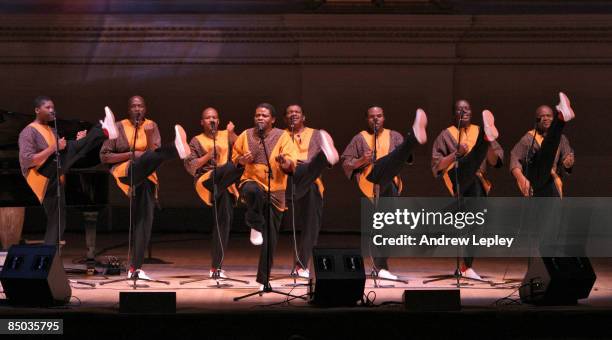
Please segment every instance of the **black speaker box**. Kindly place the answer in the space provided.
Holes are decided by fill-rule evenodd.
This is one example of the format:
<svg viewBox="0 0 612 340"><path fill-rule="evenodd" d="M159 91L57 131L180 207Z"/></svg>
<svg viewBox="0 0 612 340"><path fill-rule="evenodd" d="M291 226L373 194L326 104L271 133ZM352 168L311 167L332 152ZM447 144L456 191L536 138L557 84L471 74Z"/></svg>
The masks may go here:
<svg viewBox="0 0 612 340"><path fill-rule="evenodd" d="M596 276L588 258L584 257L539 257L537 258L532 258L527 272L519 290L521 301L528 303L543 305L569 305L576 304L578 300L588 297L596 279Z"/></svg>
<svg viewBox="0 0 612 340"><path fill-rule="evenodd" d="M362 299L365 285L365 274L363 260L359 249L327 248L315 248L313 251L313 257L311 273L314 273L314 280L311 289L311 303L323 306L352 306Z"/></svg>
<svg viewBox="0 0 612 340"><path fill-rule="evenodd" d="M0 280L9 303L14 305L43 306L61 305L67 303L71 296L71 288L67 279L61 260L56 251L56 246L44 245L14 245L9 250L0 276Z"/></svg>
<svg viewBox="0 0 612 340"><path fill-rule="evenodd" d="M461 308L460 293L460 289L438 289L434 290L404 290L403 299L406 310L413 311L459 311Z"/></svg>
<svg viewBox="0 0 612 340"><path fill-rule="evenodd" d="M172 314L176 313L176 292L120 292L120 313L135 314Z"/></svg>

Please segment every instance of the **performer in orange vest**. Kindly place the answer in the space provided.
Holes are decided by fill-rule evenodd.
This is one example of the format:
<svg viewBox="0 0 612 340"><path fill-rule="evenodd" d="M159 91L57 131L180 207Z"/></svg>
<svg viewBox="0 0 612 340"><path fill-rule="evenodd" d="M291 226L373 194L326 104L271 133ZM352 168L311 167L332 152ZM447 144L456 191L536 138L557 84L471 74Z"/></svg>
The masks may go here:
<svg viewBox="0 0 612 340"><path fill-rule="evenodd" d="M222 266L228 243L230 229L232 224L234 207L239 195L235 182L239 180L243 172L231 162L232 147L237 138L234 132L234 125L231 121L227 123L226 130L218 130L220 119L217 109L209 107L202 112L201 119L202 133L192 138L189 144L192 154L184 160L186 170L194 177L195 190L206 206L216 209L213 214L211 249L211 262L210 277L218 270L220 278L227 278ZM213 175L216 188L216 202L213 197Z"/></svg>
<svg viewBox="0 0 612 340"><path fill-rule="evenodd" d="M117 185L124 194L129 197L130 193L130 184L133 180L133 188L135 192L133 206L134 222L132 231L134 244L127 277L131 278L135 271L138 270L138 278L145 279L151 279L141 268L144 260L144 253L150 239L159 182L156 172L157 168L165 161L179 157L183 160L190 155L190 151L183 128L179 125L175 125L175 139L173 144L162 146L159 130L155 122L146 118L147 110L145 100L140 96L132 96L128 102L128 118L116 123L118 138L114 140L109 140L104 143L100 151L101 162L111 165L110 171L115 179ZM131 160L132 148L134 152L134 158L132 166ZM137 141L134 146L134 136Z"/></svg>
<svg viewBox="0 0 612 340"><path fill-rule="evenodd" d="M525 134L514 147L511 152L510 170L517 182L517 186L524 196L548 197L563 197L563 185L562 178L571 173L574 163L574 153L567 138L562 132L566 123L575 117L568 98L564 93L559 93L560 101L556 108L556 116L550 106L544 105L538 107L536 111L536 127Z"/></svg>
<svg viewBox="0 0 612 340"><path fill-rule="evenodd" d="M300 239L296 251L296 261L292 273L304 278L309 278L310 275L308 265L313 248L317 242L322 220L324 187L321 175L322 171L338 162L339 157L332 138L325 130L309 128L305 125L306 117L300 105L293 104L287 107L285 113L285 122L288 127L285 131L289 133L298 150L297 167L294 174L290 177L286 193L286 198L290 209L293 205L294 210L291 214L290 223L294 222L300 231ZM291 198L295 198L292 205Z"/></svg>
<svg viewBox="0 0 612 340"><path fill-rule="evenodd" d="M269 283L270 273L273 262L273 254L276 246L283 213L287 208L285 199L288 175L295 171L298 153L289 133L273 126L276 120L276 112L273 106L267 103L257 105L254 116L254 128L250 128L242 132L234 144L232 154L232 159L237 166L244 169L239 186L241 199L247 206L245 217L245 222L251 229L251 242L255 245L263 245L261 249L256 281L262 284L261 291L271 287L263 287ZM271 175L269 187L268 185L268 169ZM270 202L267 197L268 187L270 191Z"/></svg>
<svg viewBox="0 0 612 340"><path fill-rule="evenodd" d="M385 117L383 109L377 106L373 106L368 109L366 116L368 129L361 132L354 137L341 155L343 169L349 179L355 179L363 195L372 200L378 197L395 197L400 196L402 189L402 182L399 174L404 165L411 160L413 148L420 144L426 143L427 138L426 133L427 117L423 109L418 109L412 128L403 138L399 132L384 128ZM374 266L377 276L383 279L397 280L399 278L388 270L388 258L377 256L377 248L372 248ZM376 150L376 160L372 159Z"/></svg>
<svg viewBox="0 0 612 340"><path fill-rule="evenodd" d="M496 167L501 167L503 160L503 150L497 141L498 132L494 124L494 117L490 111L484 110L482 114L483 120L483 128L472 123L472 113L470 103L463 99L455 102L453 111L454 123L440 133L433 144L431 165L434 177L442 177L445 185L451 196L457 196L457 190L456 185L458 181L461 197L482 197L488 195L492 186L486 177L487 164ZM460 271L460 275L474 279L481 280L480 276L472 269L473 257L465 256ZM467 252L470 253L470 248L466 248Z"/></svg>
<svg viewBox="0 0 612 340"><path fill-rule="evenodd" d="M56 141L56 134L52 126L55 114L54 102L48 96L38 96L34 102L35 120L21 131L18 142L20 167L27 182L44 208L47 219L46 231L44 239L45 244L53 245L59 243L65 228L66 216L64 188L64 175L76 162L90 151L102 144L105 139L116 139L118 135L113 114L107 110L104 120L95 126L89 131L78 131L76 140L68 141L63 137ZM59 148L60 160L60 195L58 198L57 187L57 165L56 152ZM58 229L58 218L60 224Z"/></svg>

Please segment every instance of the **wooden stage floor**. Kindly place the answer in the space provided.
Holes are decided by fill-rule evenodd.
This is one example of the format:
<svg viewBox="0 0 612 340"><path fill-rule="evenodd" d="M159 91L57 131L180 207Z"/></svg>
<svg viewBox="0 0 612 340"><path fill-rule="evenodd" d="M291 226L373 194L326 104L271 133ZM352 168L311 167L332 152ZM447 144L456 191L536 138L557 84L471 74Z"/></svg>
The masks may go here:
<svg viewBox="0 0 612 340"><path fill-rule="evenodd" d="M456 259L442 258L390 258L390 269L403 279L408 280L408 284L394 283L389 287L375 288L372 280L366 280L365 294L369 294L377 308L360 307L350 308L316 308L299 299L288 301L282 295L268 294L234 302L233 298L259 289L255 279L259 248L251 245L245 235L232 235L226 256L224 269L234 278L250 281L249 284L234 283L230 288L216 288L213 281L180 285L181 281L207 274L210 266L209 236L201 234L165 234L154 236L153 256L170 264L146 264L143 268L152 278L169 281L169 285L154 283L138 285L137 291L174 291L177 295L177 316L183 315L190 321L189 315L217 315L234 316L239 315L243 318L264 313L304 314L319 318L330 314L340 319L358 311L374 311L378 313L393 313L393 317L383 317L388 321L400 319L406 314L401 302L404 289L446 289L455 287L454 282L450 280L427 284L422 282L432 275L453 273ZM483 321L490 317L497 323L501 314L510 319L524 320L527 315L553 315L545 321L553 325L565 322L569 318L578 322L587 322L601 318L612 318L612 259L591 259L597 275L597 281L588 299L581 300L577 306L541 307L516 303L518 297L517 286L510 284L495 286L479 283L461 287L462 311L449 314L439 313L437 319L460 318L453 322L476 322L469 315L481 315L479 320ZM5 303L0 306L0 318L61 315L76 320L88 320L119 315L119 292L134 290L127 282L91 287L76 282L99 283L116 277L93 276L69 274L73 296L68 306L50 309L14 308ZM475 268L484 278L498 283L508 279L522 279L526 269L526 259L488 259L475 259ZM79 262L85 252L84 234L66 234L67 244L62 255L66 270L84 268ZM117 256L125 260L127 249L124 245L127 233L98 234L98 249L108 249L96 259L103 263L107 256ZM272 272L274 278L290 273L292 263L291 235L283 234L280 239ZM324 246L356 246L360 240L357 234L322 234L320 244ZM307 290L303 287L285 287L292 279L272 280L272 285L276 289L298 295L306 294ZM591 331L600 337L604 328ZM515 300L502 300L506 296ZM351 320L345 320L347 325L351 325ZM521 325L516 330L529 326ZM254 336L259 333L245 333ZM369 269L369 259L365 265ZM430 318L424 323L432 323Z"/></svg>

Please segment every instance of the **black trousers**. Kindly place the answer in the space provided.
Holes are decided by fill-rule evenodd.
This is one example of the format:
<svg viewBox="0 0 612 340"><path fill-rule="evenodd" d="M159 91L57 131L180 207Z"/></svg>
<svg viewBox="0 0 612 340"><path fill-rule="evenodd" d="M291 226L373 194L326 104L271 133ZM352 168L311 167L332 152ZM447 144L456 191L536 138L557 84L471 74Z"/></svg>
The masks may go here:
<svg viewBox="0 0 612 340"><path fill-rule="evenodd" d="M273 264L273 257L278 239L283 212L279 210L270 203L267 198L267 193L263 190L254 182L245 182L241 188L241 195L245 201L247 206L247 211L245 215L246 223L248 226L262 233L263 241L261 248L256 281L261 284L265 284L269 283L271 269Z"/></svg>
<svg viewBox="0 0 612 340"><path fill-rule="evenodd" d="M244 168L240 169L235 166L232 162L228 162L214 171L214 183L217 188L215 197L216 199L216 207L213 207L213 219L211 251L212 268L217 269L221 269L229 238L230 230L232 225L235 200L234 196L226 189L241 178ZM214 194L213 185L213 175L211 177L201 184L210 192Z"/></svg>
<svg viewBox="0 0 612 340"><path fill-rule="evenodd" d="M47 218L47 222L44 243L50 245L54 245L58 243L64 232L66 224L66 202L65 198L64 185L60 183L60 194L58 197L57 188L57 170L56 158L53 154L47 160L39 169L39 173L49 179L47 189L42 204ZM79 140L73 140L67 141L66 148L60 152L60 156L61 174L65 174L77 161L87 155L87 153L100 146L106 138L106 136L98 123L87 134L87 135ZM58 226L58 217L62 221Z"/></svg>
<svg viewBox="0 0 612 340"><path fill-rule="evenodd" d="M482 163L486 159L490 143L484 139L484 129L480 129L476 143L470 152L464 156L458 159L458 167L451 169L448 174L453 186L453 192L457 193L457 183L459 184L460 194L464 197L479 197L483 196L484 191L481 183L479 179L475 174L479 169Z"/></svg>
<svg viewBox="0 0 612 340"><path fill-rule="evenodd" d="M561 197L555 185L553 176L551 174L551 169L553 168L556 155L560 142L565 122L555 117L547 133L542 142L540 149L531 157L531 161L529 161L525 170L525 175L530 182L533 190L534 197Z"/></svg>
<svg viewBox="0 0 612 340"><path fill-rule="evenodd" d="M324 153L320 151L310 162L298 164L294 174L288 178L288 187L286 193L286 200L289 207L289 216L295 220L295 227L300 230L300 237L296 264L303 268L308 268L308 264L311 256L313 248L317 243L322 221L323 199L315 182L329 163ZM296 195L291 195L293 191ZM293 197L295 199L291 205Z"/></svg>
<svg viewBox="0 0 612 340"><path fill-rule="evenodd" d="M144 257L145 251L150 242L156 199L156 185L146 177L151 175L164 161L177 158L178 154L173 144L169 144L161 147L155 150L149 150L144 153L138 158L134 160L132 165L128 169L128 176L120 178L121 182L129 185L131 176L133 179L134 195L133 208L133 223L132 236L133 248L130 266L136 269L140 269L144 261Z"/></svg>
<svg viewBox="0 0 612 340"><path fill-rule="evenodd" d="M133 205L133 220L132 239L133 245L130 266L136 269L140 269L143 265L145 253L150 241L156 200L155 196L156 184L146 178L145 180L135 187L135 195Z"/></svg>
<svg viewBox="0 0 612 340"><path fill-rule="evenodd" d="M459 185L459 191L462 197L486 197L487 194L480 180L475 174L481 166L482 162L486 159L488 150L490 143L484 139L484 129L480 129L476 143L470 152L466 155L458 159L458 168L453 168L448 174L453 186L453 191L457 194L457 182ZM465 250L466 255L463 259L464 265L468 268L472 267L474 259L472 255L474 249L471 247L466 247Z"/></svg>
<svg viewBox="0 0 612 340"><path fill-rule="evenodd" d="M399 196L399 191L393 182L393 178L398 175L403 167L411 158L413 148L419 144L411 131L407 133L402 143L387 155L376 160L370 174L367 178L368 181L379 185L379 193L380 197L395 197ZM379 256L379 250L375 247L370 248L372 254L375 270L388 269L388 258Z"/></svg>
<svg viewBox="0 0 612 340"><path fill-rule="evenodd" d="M525 175L531 183L534 197L560 197L560 193L556 187L551 172L559 145L565 122L555 117L542 142L540 149L532 157L525 170ZM532 261L530 257L528 260L528 268L530 268ZM545 209L542 214L548 213ZM546 259L551 257L544 257Z"/></svg>
<svg viewBox="0 0 612 340"><path fill-rule="evenodd" d="M48 245L57 245L65 230L66 224L66 205L64 185L60 185L60 197L57 196L57 177L56 176L49 178L48 187L42 203L47 219L46 230L44 238L44 243Z"/></svg>

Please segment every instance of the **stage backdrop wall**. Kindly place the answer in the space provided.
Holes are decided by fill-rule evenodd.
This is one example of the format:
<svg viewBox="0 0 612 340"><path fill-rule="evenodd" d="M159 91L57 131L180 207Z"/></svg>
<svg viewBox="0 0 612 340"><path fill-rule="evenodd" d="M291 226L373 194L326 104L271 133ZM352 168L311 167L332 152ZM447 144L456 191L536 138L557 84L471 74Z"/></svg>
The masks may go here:
<svg viewBox="0 0 612 340"><path fill-rule="evenodd" d="M171 141L175 122L184 125L190 137L199 132L200 111L209 105L219 109L223 122L233 121L239 131L251 126L255 104L269 101L282 112L286 104L302 103L309 125L330 131L340 152L364 126L367 106L374 104L384 107L387 127L403 132L409 130L416 108L421 107L429 113L429 142L415 152L415 163L402 171L406 196L446 196L441 180L433 177L430 168L431 141L451 122L450 108L455 98L468 98L476 113L486 108L493 111L501 134L500 141L507 155L516 141L533 125L535 108L541 104L555 105L558 90L570 95L578 117L564 130L576 151L575 173L565 182L566 194L577 196L609 196L612 192L612 161L609 119L612 102L612 15L488 16L332 15L0 15L0 107L11 111L32 112L32 98L43 93L54 98L58 110L65 117L96 121L107 104L121 117L125 115L128 97L138 94L146 98L150 117L159 124L163 140ZM324 230L359 230L359 192L337 166L323 175L326 184ZM161 204L167 208L197 208L202 206L194 191L192 181L178 160L161 167ZM519 193L507 166L490 171L494 196L514 196ZM125 207L125 198L111 185L111 204ZM277 126L284 126L279 116Z"/></svg>

